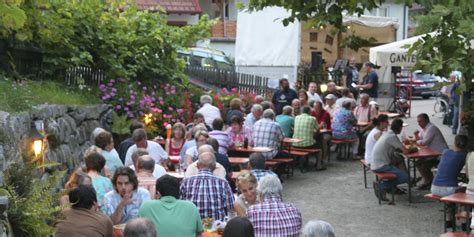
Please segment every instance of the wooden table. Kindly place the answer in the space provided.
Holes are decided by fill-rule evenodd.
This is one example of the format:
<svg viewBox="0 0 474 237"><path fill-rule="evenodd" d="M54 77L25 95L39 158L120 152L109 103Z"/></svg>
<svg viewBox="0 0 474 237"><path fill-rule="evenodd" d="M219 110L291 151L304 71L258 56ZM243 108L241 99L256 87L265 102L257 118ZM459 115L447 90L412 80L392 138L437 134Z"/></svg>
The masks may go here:
<svg viewBox="0 0 474 237"><path fill-rule="evenodd" d="M295 138L285 137L282 142L285 143L289 144L294 143L296 143L304 141L304 139L300 138Z"/></svg>
<svg viewBox="0 0 474 237"><path fill-rule="evenodd" d="M264 147L250 147L250 146L246 148L242 147L236 147L232 149L229 149L229 151L243 152L247 153L262 152L269 152L274 150L274 148Z"/></svg>
<svg viewBox="0 0 474 237"><path fill-rule="evenodd" d="M462 193L456 193L442 198L439 200L445 203L444 208L445 233L446 231L446 211L447 207L446 203L449 203L454 205L453 212L451 213L452 215L453 227L453 232L457 231L456 230L456 222L455 224L456 219L455 214L456 214L455 209L456 211L456 204L464 205L465 206L465 210L467 214L466 223L467 228L466 229L466 234L469 234L471 229L470 227L471 223L471 217L470 219L469 215L471 212L474 205L474 195L470 194Z"/></svg>
<svg viewBox="0 0 474 237"><path fill-rule="evenodd" d="M384 112L379 112L379 115L385 114L386 115L390 118L392 118L401 117L402 115L398 113Z"/></svg>
<svg viewBox="0 0 474 237"><path fill-rule="evenodd" d="M427 146L416 146L418 147L418 151L413 153L407 154L405 154L408 160L407 159L408 182L408 196L410 204L412 201L411 189L412 189L411 169L412 163L413 165L413 176L415 180L416 178L416 162L421 159L428 158L435 158L441 155L442 154L432 149Z"/></svg>

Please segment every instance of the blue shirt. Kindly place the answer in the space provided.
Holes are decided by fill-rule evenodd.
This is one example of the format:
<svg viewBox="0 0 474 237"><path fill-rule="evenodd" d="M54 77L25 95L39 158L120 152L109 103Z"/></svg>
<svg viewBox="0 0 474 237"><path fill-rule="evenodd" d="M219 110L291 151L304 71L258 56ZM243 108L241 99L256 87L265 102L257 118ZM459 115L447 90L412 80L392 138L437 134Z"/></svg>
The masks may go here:
<svg viewBox="0 0 474 237"><path fill-rule="evenodd" d="M197 145L196 144L195 139L191 139L193 140L186 141L181 149L180 154L180 163L183 169L187 168L187 164L185 156L186 156L186 151L190 148Z"/></svg>
<svg viewBox="0 0 474 237"><path fill-rule="evenodd" d="M379 97L378 96L377 92L378 90L378 84L379 84L378 80L378 76L376 72L374 71L370 71L372 72L369 72L364 80L364 85L371 84L372 84L372 88L370 89L365 89L364 88L363 93L367 93L370 97L375 98Z"/></svg>
<svg viewBox="0 0 474 237"><path fill-rule="evenodd" d="M124 207L122 211L122 215L120 220L120 224L123 224L134 218L138 217L138 213L139 209L143 202L147 201L151 199L149 191L143 188L139 187L138 189L133 192L132 200L133 199L132 203L128 204ZM119 204L122 200L121 195L114 190L109 192L105 195L104 200L105 214L111 217L115 212Z"/></svg>
<svg viewBox="0 0 474 237"><path fill-rule="evenodd" d="M466 153L464 152L456 152L449 149L445 149L442 154L439 165L438 166L438 170L433 180L433 185L445 187L457 187L457 177L459 174L465 163Z"/></svg>
<svg viewBox="0 0 474 237"><path fill-rule="evenodd" d="M294 125L294 118L291 116L282 114L275 117L276 121L280 126L282 130L285 137L292 137L292 132Z"/></svg>

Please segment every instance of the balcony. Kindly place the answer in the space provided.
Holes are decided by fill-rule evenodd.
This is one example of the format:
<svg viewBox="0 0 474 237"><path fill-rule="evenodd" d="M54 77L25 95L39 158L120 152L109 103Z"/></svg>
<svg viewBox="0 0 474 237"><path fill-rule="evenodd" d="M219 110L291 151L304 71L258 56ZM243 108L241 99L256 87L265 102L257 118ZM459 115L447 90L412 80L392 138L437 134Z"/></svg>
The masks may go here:
<svg viewBox="0 0 474 237"><path fill-rule="evenodd" d="M235 41L236 35L236 28L237 22L235 21L227 21L226 20L225 25L223 21L218 21L211 29L211 41Z"/></svg>

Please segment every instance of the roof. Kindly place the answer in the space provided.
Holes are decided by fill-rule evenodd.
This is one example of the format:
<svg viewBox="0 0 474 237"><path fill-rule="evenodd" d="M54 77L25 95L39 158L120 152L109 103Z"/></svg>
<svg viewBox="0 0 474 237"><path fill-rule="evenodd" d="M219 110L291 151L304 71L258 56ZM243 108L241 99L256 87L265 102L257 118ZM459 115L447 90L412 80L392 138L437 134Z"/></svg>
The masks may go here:
<svg viewBox="0 0 474 237"><path fill-rule="evenodd" d="M139 9L145 10L156 11L160 7L164 8L165 12L169 14L175 13L178 14L198 14L202 12L202 9L200 5L198 0L136 0Z"/></svg>

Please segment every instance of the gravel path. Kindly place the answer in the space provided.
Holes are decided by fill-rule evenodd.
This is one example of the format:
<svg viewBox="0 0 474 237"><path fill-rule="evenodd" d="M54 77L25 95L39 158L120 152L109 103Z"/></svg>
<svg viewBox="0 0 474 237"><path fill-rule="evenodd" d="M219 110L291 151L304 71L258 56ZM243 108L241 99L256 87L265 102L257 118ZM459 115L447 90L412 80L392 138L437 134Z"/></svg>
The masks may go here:
<svg viewBox="0 0 474 237"><path fill-rule="evenodd" d="M443 231L443 223L442 204L424 199L423 197L428 191L412 190L414 204L408 204L408 195L395 195L395 205L388 205L386 202L379 206L371 184L375 180L372 174L368 173L368 189L364 188L362 167L358 161L337 161L333 158L326 171L301 173L295 169L295 176L284 180L284 201L293 203L301 210L304 223L312 219L320 219L331 223L335 229L337 236L439 236ZM412 117L404 120L410 125L405 128L406 134L412 134L417 127L416 115L423 112L428 113L431 119L442 131L449 145L453 144L454 136L450 133L450 128L442 124L441 118L432 117L435 99L413 101Z"/></svg>

